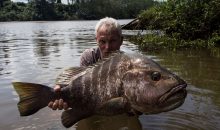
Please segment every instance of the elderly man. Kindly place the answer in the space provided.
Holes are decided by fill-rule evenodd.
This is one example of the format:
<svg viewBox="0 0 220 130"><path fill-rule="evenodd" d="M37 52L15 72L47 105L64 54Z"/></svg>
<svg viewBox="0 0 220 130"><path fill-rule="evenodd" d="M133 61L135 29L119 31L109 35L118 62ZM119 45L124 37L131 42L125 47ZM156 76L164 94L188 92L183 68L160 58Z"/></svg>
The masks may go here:
<svg viewBox="0 0 220 130"><path fill-rule="evenodd" d="M119 50L121 45L122 45L123 39L121 28L120 24L114 19L112 18L107 17L102 19L96 24L95 31L95 33L96 37L95 37L98 47L85 50L81 56L80 61L80 66L88 66L93 64L100 60L102 60L103 57L107 56L110 52L114 51ZM68 109L68 104L61 99L49 103L48 106L54 110L60 109L58 110L66 109L64 110ZM60 86L58 85L56 85L54 89L55 91L59 92L60 90Z"/></svg>

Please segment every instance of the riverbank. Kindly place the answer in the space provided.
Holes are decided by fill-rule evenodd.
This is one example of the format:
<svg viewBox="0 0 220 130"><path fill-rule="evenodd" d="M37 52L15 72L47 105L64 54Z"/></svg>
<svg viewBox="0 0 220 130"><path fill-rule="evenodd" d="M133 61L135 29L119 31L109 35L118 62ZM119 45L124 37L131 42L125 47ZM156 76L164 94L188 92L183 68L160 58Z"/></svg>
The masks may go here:
<svg viewBox="0 0 220 130"><path fill-rule="evenodd" d="M123 25L124 29L135 30L162 30L164 35L151 35L137 36L133 38L134 43L137 43L142 48L158 49L163 48L177 49L182 48L209 48L207 49L214 48L220 46L220 10L217 8L220 6L220 2L215 0L206 1L190 0L185 0L181 1L168 1L160 4L142 12L136 19L124 26Z"/></svg>
<svg viewBox="0 0 220 130"><path fill-rule="evenodd" d="M144 35L139 35L133 36L129 38L131 42L139 46L140 49L148 51L152 51L164 49L174 50L181 49L210 49L219 48L220 46L220 42L219 44L220 38L219 36L214 36L210 39L206 40L201 39L191 40L186 40L169 37L165 35L151 34L146 34Z"/></svg>

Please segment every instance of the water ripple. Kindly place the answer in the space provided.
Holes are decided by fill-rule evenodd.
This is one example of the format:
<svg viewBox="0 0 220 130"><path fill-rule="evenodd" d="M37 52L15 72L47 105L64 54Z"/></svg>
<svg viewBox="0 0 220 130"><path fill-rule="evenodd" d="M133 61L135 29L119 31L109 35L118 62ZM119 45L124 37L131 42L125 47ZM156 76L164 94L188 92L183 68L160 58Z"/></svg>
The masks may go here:
<svg viewBox="0 0 220 130"><path fill-rule="evenodd" d="M66 68L79 65L80 56L85 49L97 46L95 41L94 28L96 21L52 21L50 22L45 21L41 22L10 22L0 23L0 98L0 129L48 129L54 130L59 129L65 129L60 122L60 113L52 111L46 108L31 116L27 117L20 117L16 106L18 98L13 89L11 83L13 81L25 81L44 84L53 87L57 76L60 73ZM220 86L220 65L220 60L216 51L214 55L205 50L199 51L195 50L177 51L162 50L157 52L143 52L139 50L138 46L131 43L125 38L121 49L126 52L141 53L158 62L163 66L167 68L174 73L180 76L187 81L188 85L187 89L188 94L183 105L177 109L169 112L153 115L143 115L139 117L143 129L155 130L186 129L192 130L196 129L207 130L215 130L220 129ZM120 129L128 129L129 125L133 125L134 121L126 122L131 119L127 117L119 118L113 118L102 118L102 120L92 120L97 125L93 125L94 129L100 128L104 130L112 128L115 125L128 124L120 127ZM80 122L82 128L89 127L85 124L90 120L86 119ZM125 36L135 34L139 32L123 32ZM126 20L119 21L125 24ZM76 126L69 129L76 129ZM105 119L105 123L101 122Z"/></svg>

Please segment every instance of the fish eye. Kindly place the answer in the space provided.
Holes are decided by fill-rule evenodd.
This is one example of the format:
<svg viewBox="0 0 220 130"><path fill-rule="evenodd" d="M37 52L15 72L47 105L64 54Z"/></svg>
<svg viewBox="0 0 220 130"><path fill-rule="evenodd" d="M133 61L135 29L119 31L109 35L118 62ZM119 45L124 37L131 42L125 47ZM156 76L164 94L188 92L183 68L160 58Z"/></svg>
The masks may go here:
<svg viewBox="0 0 220 130"><path fill-rule="evenodd" d="M151 75L151 79L154 81L159 81L161 77L161 76L160 72L154 71L156 72L152 72Z"/></svg>

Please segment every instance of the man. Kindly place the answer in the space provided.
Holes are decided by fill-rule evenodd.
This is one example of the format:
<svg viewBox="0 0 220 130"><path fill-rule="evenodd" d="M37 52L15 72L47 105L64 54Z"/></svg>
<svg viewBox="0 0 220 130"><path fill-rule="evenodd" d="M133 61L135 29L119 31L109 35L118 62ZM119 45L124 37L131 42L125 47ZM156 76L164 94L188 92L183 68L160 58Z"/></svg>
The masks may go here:
<svg viewBox="0 0 220 130"><path fill-rule="evenodd" d="M102 58L106 56L112 51L114 51L119 50L121 45L122 45L123 39L121 28L120 24L114 19L112 18L107 17L102 19L96 24L95 31L95 37L98 47L85 50L81 56L80 61L80 66L88 66L93 64L100 60L102 60ZM50 102L48 105L48 107L52 108L54 110L58 110L56 109L63 110L61 109L67 110L68 108L68 104L61 99L57 100L53 101L55 102ZM61 89L59 85L56 85L54 89L58 93Z"/></svg>

